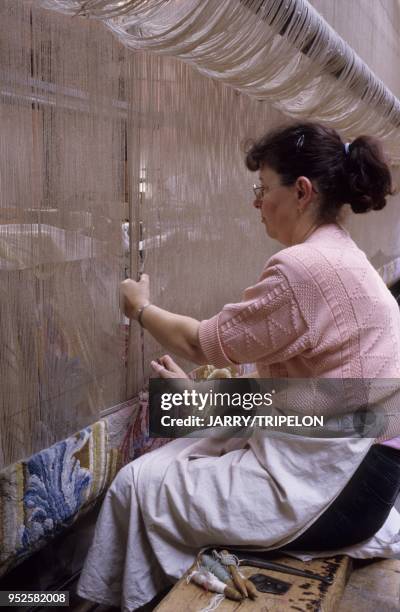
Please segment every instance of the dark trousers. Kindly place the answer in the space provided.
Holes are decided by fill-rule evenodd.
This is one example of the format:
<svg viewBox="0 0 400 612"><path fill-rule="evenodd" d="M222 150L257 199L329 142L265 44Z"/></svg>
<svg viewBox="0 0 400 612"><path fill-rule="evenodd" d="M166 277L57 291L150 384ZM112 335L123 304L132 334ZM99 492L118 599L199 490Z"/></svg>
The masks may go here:
<svg viewBox="0 0 400 612"><path fill-rule="evenodd" d="M373 536L383 525L400 492L400 450L381 445L373 445L347 485L332 504L311 527L294 541L284 547L285 550L300 551L327 551L347 547L363 541Z"/></svg>

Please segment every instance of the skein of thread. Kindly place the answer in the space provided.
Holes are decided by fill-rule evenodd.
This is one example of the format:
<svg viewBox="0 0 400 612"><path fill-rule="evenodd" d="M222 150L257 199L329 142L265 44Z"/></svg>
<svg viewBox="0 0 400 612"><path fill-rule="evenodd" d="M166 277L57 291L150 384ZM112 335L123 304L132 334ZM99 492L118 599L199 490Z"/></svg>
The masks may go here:
<svg viewBox="0 0 400 612"><path fill-rule="evenodd" d="M237 601L241 601L242 598L240 594L229 586L228 586L209 571L204 568L197 571L192 572L190 576L190 580L201 586L207 590L218 593L222 593L228 598Z"/></svg>
<svg viewBox="0 0 400 612"><path fill-rule="evenodd" d="M227 569L218 559L206 554L201 555L202 565L208 569L211 572L219 579L227 584L227 586L241 598L242 597L235 584L231 577L231 575Z"/></svg>
<svg viewBox="0 0 400 612"><path fill-rule="evenodd" d="M238 570L236 564L230 564L228 560L227 565L232 577L232 579L236 588L244 597L248 597L248 593L245 582ZM220 554L228 559L233 556L226 550L222 550Z"/></svg>
<svg viewBox="0 0 400 612"><path fill-rule="evenodd" d="M226 583L239 594L240 594L226 566L222 564L221 560L218 557L217 551L214 551L214 556L203 554L201 557L203 565L221 580ZM254 600L258 595L257 591L252 582L248 580L239 572L238 572L246 587L249 597ZM229 557L233 556L225 551L228 556ZM218 556L221 556L220 552Z"/></svg>
<svg viewBox="0 0 400 612"><path fill-rule="evenodd" d="M245 585L250 599L254 600L258 597L258 593L256 588L253 583L250 580L246 579L241 573L241 575L244 580Z"/></svg>
<svg viewBox="0 0 400 612"><path fill-rule="evenodd" d="M222 581L226 583L232 578L228 570L223 566L219 560L214 558L211 556L206 554L202 554L201 559L202 565L208 569L211 572L218 578Z"/></svg>

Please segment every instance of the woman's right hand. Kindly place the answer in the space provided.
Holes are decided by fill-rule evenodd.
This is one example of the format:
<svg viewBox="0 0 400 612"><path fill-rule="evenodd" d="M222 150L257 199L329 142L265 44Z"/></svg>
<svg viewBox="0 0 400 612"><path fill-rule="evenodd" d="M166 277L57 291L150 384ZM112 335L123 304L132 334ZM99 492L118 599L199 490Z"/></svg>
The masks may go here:
<svg viewBox="0 0 400 612"><path fill-rule="evenodd" d="M183 371L169 355L165 355L157 360L159 361L152 361L150 365L159 378L168 378L189 379L188 375Z"/></svg>
<svg viewBox="0 0 400 612"><path fill-rule="evenodd" d="M125 315L129 318L137 320L138 314L141 307L150 302L149 281L149 276L146 274L142 274L139 281L135 281L131 279L126 279L120 283L120 297L121 305Z"/></svg>

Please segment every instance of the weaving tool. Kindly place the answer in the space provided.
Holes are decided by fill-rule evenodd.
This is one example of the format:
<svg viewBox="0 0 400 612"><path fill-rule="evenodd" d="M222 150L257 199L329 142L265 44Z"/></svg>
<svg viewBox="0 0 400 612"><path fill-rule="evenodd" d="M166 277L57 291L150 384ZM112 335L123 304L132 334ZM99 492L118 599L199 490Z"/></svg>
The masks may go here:
<svg viewBox="0 0 400 612"><path fill-rule="evenodd" d="M308 578L318 580L326 584L331 584L333 580L329 577L323 576L307 570L300 570L292 566L263 559L257 556L246 552L246 556L239 558L240 563L247 566L265 569ZM231 549L227 552L234 552L235 555L245 551L239 551L236 549Z"/></svg>

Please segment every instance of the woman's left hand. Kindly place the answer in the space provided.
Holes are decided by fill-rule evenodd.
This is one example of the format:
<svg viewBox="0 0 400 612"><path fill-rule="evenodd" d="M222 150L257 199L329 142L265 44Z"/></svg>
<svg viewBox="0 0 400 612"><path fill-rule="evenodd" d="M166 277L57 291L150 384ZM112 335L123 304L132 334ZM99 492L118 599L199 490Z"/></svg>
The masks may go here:
<svg viewBox="0 0 400 612"><path fill-rule="evenodd" d="M157 360L159 361L152 361L151 366L156 374L161 378L170 378L189 379L188 375L183 371L169 355L165 355Z"/></svg>
<svg viewBox="0 0 400 612"><path fill-rule="evenodd" d="M135 281L131 279L127 279L120 283L121 306L125 314L128 318L137 320L138 314L141 307L150 302L149 285L149 276L143 273L139 281Z"/></svg>

